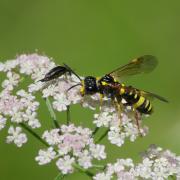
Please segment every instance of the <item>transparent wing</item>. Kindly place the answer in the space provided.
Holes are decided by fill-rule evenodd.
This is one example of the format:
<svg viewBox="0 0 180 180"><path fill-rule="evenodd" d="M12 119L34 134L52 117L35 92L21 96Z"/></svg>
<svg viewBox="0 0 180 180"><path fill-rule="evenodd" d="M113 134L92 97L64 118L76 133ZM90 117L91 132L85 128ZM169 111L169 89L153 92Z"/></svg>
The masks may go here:
<svg viewBox="0 0 180 180"><path fill-rule="evenodd" d="M147 99L151 99L155 98L161 101L168 103L169 101L163 97L153 93L141 90L138 90L142 96L149 98Z"/></svg>
<svg viewBox="0 0 180 180"><path fill-rule="evenodd" d="M158 62L155 56L149 55L145 55L138 58L134 59L130 62L127 64L123 66L118 68L111 72L109 74L115 78L115 79L122 80L122 78L129 76L138 74L143 73L148 73L154 70L155 67L157 66Z"/></svg>

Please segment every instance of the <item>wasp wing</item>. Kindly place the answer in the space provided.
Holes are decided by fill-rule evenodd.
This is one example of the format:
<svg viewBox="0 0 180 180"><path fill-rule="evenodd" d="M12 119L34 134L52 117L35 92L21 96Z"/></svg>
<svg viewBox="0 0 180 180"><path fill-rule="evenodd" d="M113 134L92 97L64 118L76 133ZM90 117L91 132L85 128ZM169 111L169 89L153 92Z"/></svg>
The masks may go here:
<svg viewBox="0 0 180 180"><path fill-rule="evenodd" d="M138 90L143 97L148 97L146 98L151 99L155 98L161 101L168 103L169 101L163 97L158 95L154 93L149 92L141 90Z"/></svg>
<svg viewBox="0 0 180 180"><path fill-rule="evenodd" d="M108 74L112 76L116 79L120 80L125 77L128 76L144 73L148 73L154 70L155 67L157 66L158 62L155 56L149 55L145 55L138 58L132 60L132 61L125 65L116 69Z"/></svg>

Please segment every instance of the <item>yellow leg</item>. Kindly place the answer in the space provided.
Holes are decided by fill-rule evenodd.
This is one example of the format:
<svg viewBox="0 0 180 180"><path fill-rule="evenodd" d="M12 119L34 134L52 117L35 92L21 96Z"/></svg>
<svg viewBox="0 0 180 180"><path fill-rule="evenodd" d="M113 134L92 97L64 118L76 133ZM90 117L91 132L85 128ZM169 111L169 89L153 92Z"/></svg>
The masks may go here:
<svg viewBox="0 0 180 180"><path fill-rule="evenodd" d="M101 109L101 108L103 104L103 99L104 95L100 93L100 111Z"/></svg>
<svg viewBox="0 0 180 180"><path fill-rule="evenodd" d="M122 125L121 116L122 108L121 104L115 101L113 101L113 103L115 107L118 114L119 126L120 128Z"/></svg>

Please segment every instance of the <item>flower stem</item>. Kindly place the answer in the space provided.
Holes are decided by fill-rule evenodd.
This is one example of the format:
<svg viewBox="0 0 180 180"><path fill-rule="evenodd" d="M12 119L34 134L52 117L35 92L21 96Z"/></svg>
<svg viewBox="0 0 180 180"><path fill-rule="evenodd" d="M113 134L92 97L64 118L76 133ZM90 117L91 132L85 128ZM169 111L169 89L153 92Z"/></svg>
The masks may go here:
<svg viewBox="0 0 180 180"><path fill-rule="evenodd" d="M91 167L99 169L104 169L106 167L103 165L92 164L94 165Z"/></svg>
<svg viewBox="0 0 180 180"><path fill-rule="evenodd" d="M176 177L174 175L170 175L169 178L173 180L176 180Z"/></svg>
<svg viewBox="0 0 180 180"><path fill-rule="evenodd" d="M35 132L25 124L24 123L20 123L21 127L25 129L32 135L42 143L46 146L49 147L49 144L45 141Z"/></svg>
<svg viewBox="0 0 180 180"><path fill-rule="evenodd" d="M99 127L96 127L92 133L92 136L93 138L98 131L99 129Z"/></svg>
<svg viewBox="0 0 180 180"><path fill-rule="evenodd" d="M75 163L74 162L73 167L79 171L80 172L84 173L90 177L92 178L94 175L93 173L87 170L86 170L77 164Z"/></svg>
<svg viewBox="0 0 180 180"><path fill-rule="evenodd" d="M55 179L53 180L60 180L64 179L65 175L60 173L55 177Z"/></svg>
<svg viewBox="0 0 180 180"><path fill-rule="evenodd" d="M70 121L71 123L70 110L70 106L68 104L67 108L67 112L66 110L67 114L67 125L69 125Z"/></svg>
<svg viewBox="0 0 180 180"><path fill-rule="evenodd" d="M46 104L48 108L48 110L50 113L52 119L55 127L58 128L59 128L59 124L57 120L56 115L53 109L50 101L48 97L46 99Z"/></svg>
<svg viewBox="0 0 180 180"><path fill-rule="evenodd" d="M98 143L108 134L109 130L110 129L107 129L96 142L97 143Z"/></svg>

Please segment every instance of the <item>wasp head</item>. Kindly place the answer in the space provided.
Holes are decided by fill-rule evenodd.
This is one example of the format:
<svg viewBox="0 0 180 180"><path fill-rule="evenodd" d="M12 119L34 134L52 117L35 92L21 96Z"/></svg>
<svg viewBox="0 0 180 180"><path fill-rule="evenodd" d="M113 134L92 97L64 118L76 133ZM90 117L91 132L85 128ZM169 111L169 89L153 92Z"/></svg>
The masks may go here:
<svg viewBox="0 0 180 180"><path fill-rule="evenodd" d="M93 94L97 92L98 92L98 88L96 80L96 78L92 76L89 76L85 77L85 78L83 82L83 85L81 91L82 94Z"/></svg>

